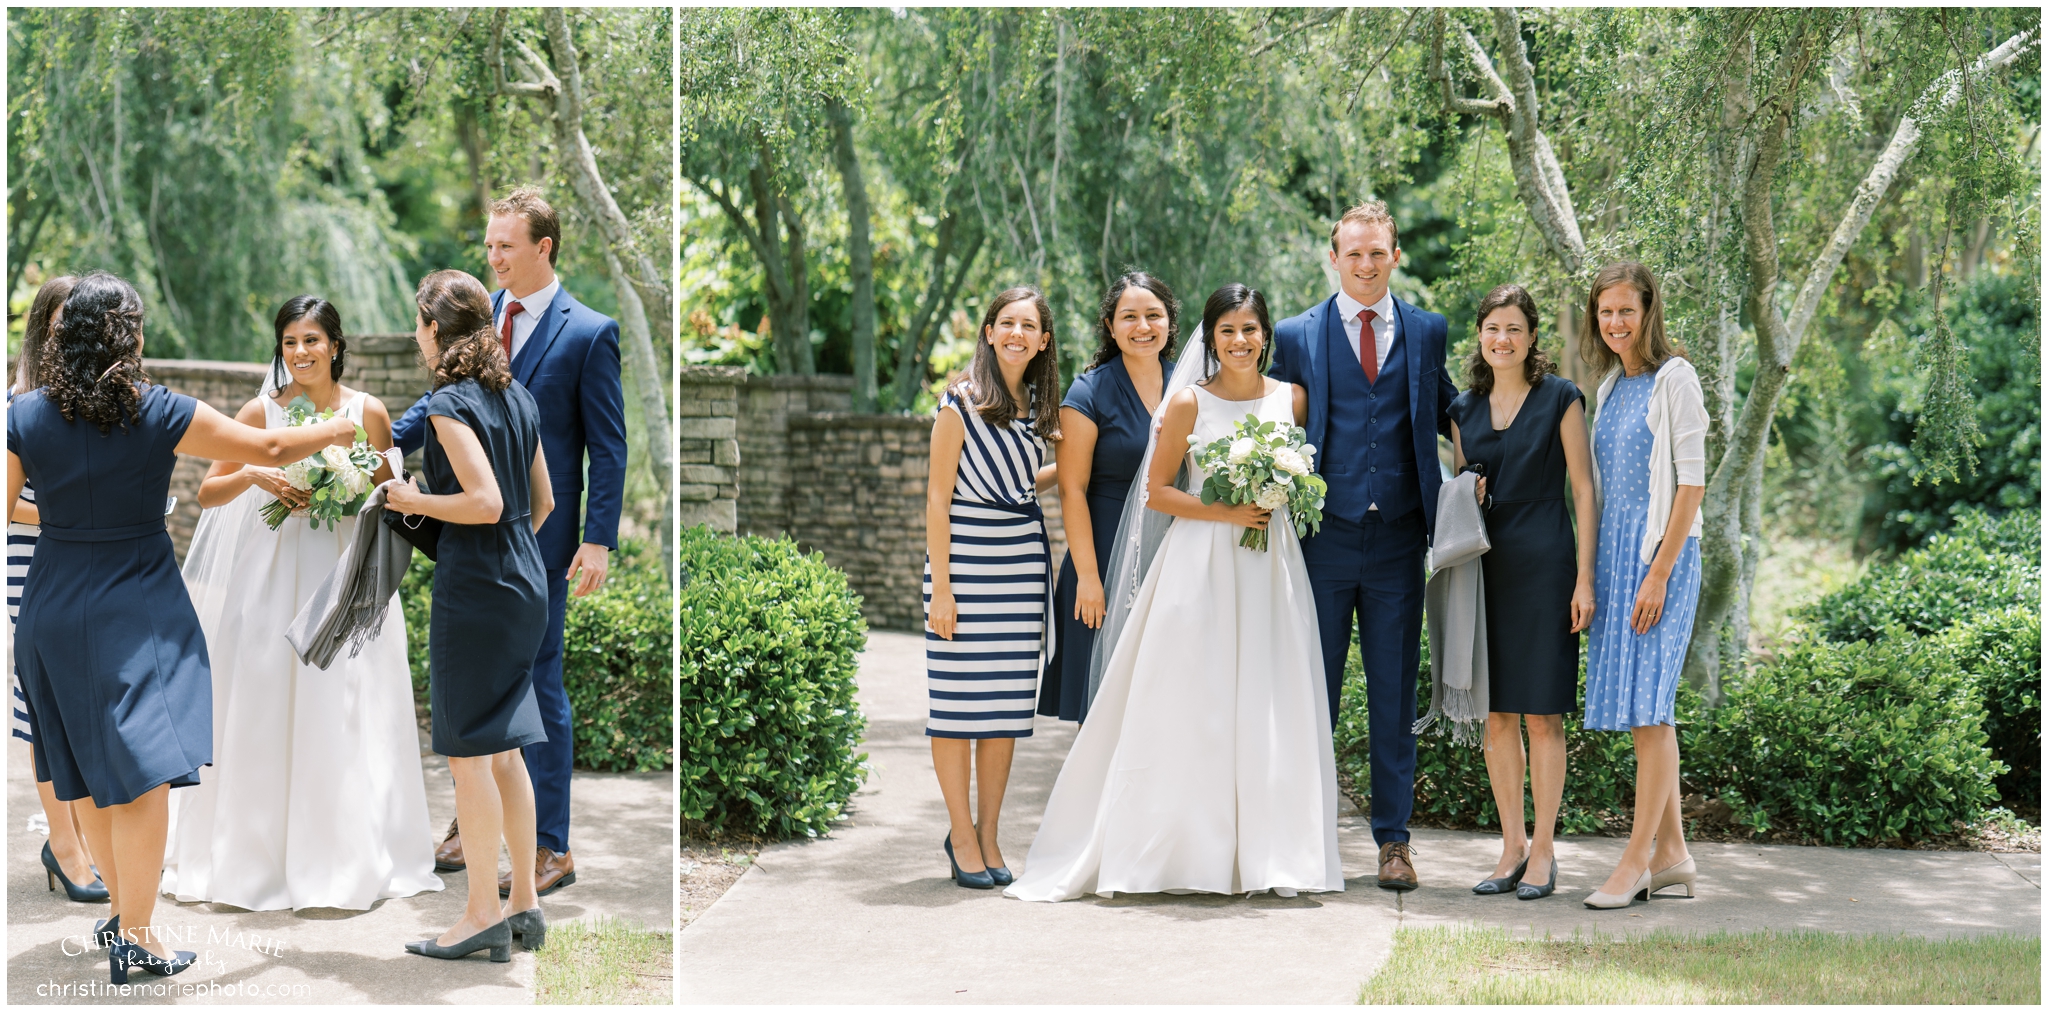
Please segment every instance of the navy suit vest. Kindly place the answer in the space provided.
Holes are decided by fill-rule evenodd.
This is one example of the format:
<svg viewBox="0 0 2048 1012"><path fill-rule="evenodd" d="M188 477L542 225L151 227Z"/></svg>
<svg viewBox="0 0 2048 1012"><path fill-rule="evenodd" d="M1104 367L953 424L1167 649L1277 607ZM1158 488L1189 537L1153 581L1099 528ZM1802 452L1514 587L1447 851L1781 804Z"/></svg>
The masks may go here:
<svg viewBox="0 0 2048 1012"><path fill-rule="evenodd" d="M1375 382L1367 383L1361 363L1334 314L1329 314L1324 327L1324 361L1328 363L1329 405L1325 445L1320 447L1321 473L1329 485L1325 511L1355 522L1364 520L1368 506L1376 503L1382 520L1395 520L1421 507L1404 343L1409 335L1399 334Z"/></svg>

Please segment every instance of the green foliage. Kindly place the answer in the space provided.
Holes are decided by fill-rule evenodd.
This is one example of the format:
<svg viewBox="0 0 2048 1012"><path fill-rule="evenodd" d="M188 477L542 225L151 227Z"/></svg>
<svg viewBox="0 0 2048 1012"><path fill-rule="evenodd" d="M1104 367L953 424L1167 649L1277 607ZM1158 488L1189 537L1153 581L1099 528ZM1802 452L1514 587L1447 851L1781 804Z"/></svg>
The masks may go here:
<svg viewBox="0 0 2048 1012"><path fill-rule="evenodd" d="M564 649L564 684L575 718L574 764L580 768L619 771L662 769L671 765L671 598L664 570L637 542L625 541L613 556L605 588L583 598L570 596L565 620ZM434 563L415 552L400 589L416 710L423 718L430 713L430 623Z"/></svg>
<svg viewBox="0 0 2048 1012"><path fill-rule="evenodd" d="M1916 546L1972 508L2005 511L2039 507L2041 458L2039 308L2025 296L2029 278L1984 272L1955 292L1954 304L1945 315L1957 341L1967 352L1968 374L1975 403L1974 427L1982 434L1973 471L1938 481L1914 448L1922 418L1926 373L1894 351L1885 363L1887 349L1871 350L1887 370L1877 376L1869 410L1884 422L1867 454L1872 481L1880 486L1878 546L1897 549ZM1925 329L1924 314L1913 325L1916 331Z"/></svg>
<svg viewBox="0 0 2048 1012"><path fill-rule="evenodd" d="M1950 630L1948 643L1965 675L1973 681L1984 708L1984 725L1992 757L2009 768L1995 779L2001 800L2007 808L2038 812L2040 804L2041 714L2040 615L2034 607L2016 606L1990 612Z"/></svg>
<svg viewBox="0 0 2048 1012"><path fill-rule="evenodd" d="M1799 611L1798 615L1814 623L1821 637L1834 641L1875 640L1894 624L1917 636L1938 633L1983 612L2013 606L2039 607L2040 581L2038 554L2040 516L2038 510L2019 510L1999 516L1979 512L1961 513L1953 528L1891 562L1873 567L1854 583Z"/></svg>
<svg viewBox="0 0 2048 1012"><path fill-rule="evenodd" d="M664 568L636 542L624 542L613 556L605 586L586 597L570 596L566 613L563 654L564 686L573 712L576 765L608 771L643 771L669 768L672 757L672 594Z"/></svg>
<svg viewBox="0 0 2048 1012"><path fill-rule="evenodd" d="M8 292L50 276L103 267L133 281L145 299L151 355L247 360L268 358L273 312L286 297L312 291L335 302L351 334L410 330L413 280L433 269L455 266L487 279L478 193L537 183L564 210L564 285L601 313L616 306L597 230L578 213L552 130L526 99L497 95L484 56L493 19L485 12L458 9L26 8L8 12ZM645 249L667 250L671 198L669 8L570 11L582 72L585 131L608 183ZM506 34L548 51L537 8L509 12Z"/></svg>
<svg viewBox="0 0 2048 1012"><path fill-rule="evenodd" d="M855 701L855 677L867 627L844 574L787 540L721 536L700 525L684 531L679 545L681 676L675 703L682 718L681 809L683 817L713 829L756 834L817 836L828 832L868 773L865 753L856 753L866 723Z"/></svg>
<svg viewBox="0 0 2048 1012"><path fill-rule="evenodd" d="M1818 639L1795 643L1781 657L1735 682L1707 725L1687 728L1680 738L1686 781L1706 787L1734 809L1736 823L1760 833L1777 829L1814 837L1828 844L1867 844L1940 835L1980 816L1999 796L1992 780L2003 768L1986 749L1983 706L1976 687L1945 643L1892 626L1871 641L1835 642Z"/></svg>

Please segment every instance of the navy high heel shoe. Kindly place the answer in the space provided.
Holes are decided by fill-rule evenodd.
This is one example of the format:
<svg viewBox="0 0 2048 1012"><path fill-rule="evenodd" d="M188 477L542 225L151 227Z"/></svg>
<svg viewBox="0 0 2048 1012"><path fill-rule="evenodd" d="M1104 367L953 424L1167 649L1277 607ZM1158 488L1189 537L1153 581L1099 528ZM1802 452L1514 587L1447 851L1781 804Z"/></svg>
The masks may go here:
<svg viewBox="0 0 2048 1012"><path fill-rule="evenodd" d="M507 916L506 921L514 938L520 941L522 947L528 950L536 950L542 947L546 938L547 924L541 908L537 907Z"/></svg>
<svg viewBox="0 0 2048 1012"><path fill-rule="evenodd" d="M460 959L479 950L488 950L490 961L498 963L509 962L511 958L512 933L509 920L501 921L463 940L448 946L439 945L433 938L404 943L407 952L443 959Z"/></svg>
<svg viewBox="0 0 2048 1012"><path fill-rule="evenodd" d="M92 946L104 948L113 945L119 938L120 926L118 913L112 918L96 921L92 934Z"/></svg>
<svg viewBox="0 0 2048 1012"><path fill-rule="evenodd" d="M1523 882L1516 888L1516 896L1518 900L1533 900L1542 898L1552 895L1556 887L1558 874L1556 862L1554 856L1550 862L1549 878L1543 885L1539 886Z"/></svg>
<svg viewBox="0 0 2048 1012"><path fill-rule="evenodd" d="M109 950L110 983L119 985L128 983L128 972L131 968L144 970L159 976L171 976L190 968L196 961L196 952L175 950L173 959L167 960L157 956L138 945L118 939Z"/></svg>
<svg viewBox="0 0 2048 1012"><path fill-rule="evenodd" d="M46 870L49 889L54 891L58 883L62 883L64 890L71 901L85 903L110 903L110 895L104 884L96 875L92 881L84 885L75 884L65 874L60 864L54 857L50 845L46 840L41 851L41 859Z"/></svg>
<svg viewBox="0 0 2048 1012"><path fill-rule="evenodd" d="M958 864L948 832L944 842L944 852L950 862L954 881L961 887L982 890L993 889L996 884L994 878L988 869L971 873L963 871Z"/></svg>
<svg viewBox="0 0 2048 1012"><path fill-rule="evenodd" d="M1526 854L1509 875L1501 878L1491 878L1483 880L1472 888L1473 893L1481 895L1495 895L1512 893L1516 891L1519 883L1526 872L1529 858Z"/></svg>
<svg viewBox="0 0 2048 1012"><path fill-rule="evenodd" d="M1014 882L1014 875L1004 866L992 866L987 868L993 883L997 887L1006 887Z"/></svg>

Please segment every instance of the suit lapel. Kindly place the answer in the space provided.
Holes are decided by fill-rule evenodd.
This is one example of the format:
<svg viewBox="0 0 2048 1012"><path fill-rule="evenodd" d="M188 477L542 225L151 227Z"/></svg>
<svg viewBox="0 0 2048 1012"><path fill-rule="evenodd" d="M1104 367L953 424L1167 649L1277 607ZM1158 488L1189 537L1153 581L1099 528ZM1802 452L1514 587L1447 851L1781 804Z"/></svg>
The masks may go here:
<svg viewBox="0 0 2048 1012"><path fill-rule="evenodd" d="M565 319L573 301L564 288L557 288L555 296L542 316L512 365L513 376L524 386L531 387L533 375L561 328L561 321Z"/></svg>
<svg viewBox="0 0 2048 1012"><path fill-rule="evenodd" d="M1309 435L1314 444L1320 448L1326 439L1330 399L1330 376L1324 353L1328 339L1326 330L1334 316L1334 294L1317 307L1312 324L1304 335L1305 357L1309 368L1304 376L1310 380L1306 385L1311 399L1310 416L1316 423Z"/></svg>
<svg viewBox="0 0 2048 1012"><path fill-rule="evenodd" d="M1404 355L1404 363L1408 372L1407 379L1411 420L1417 417L1421 407L1421 383L1420 378L1422 361L1418 336L1413 327L1414 322L1412 308L1397 297L1394 301L1399 324L1396 340ZM1430 431L1435 432L1433 424Z"/></svg>

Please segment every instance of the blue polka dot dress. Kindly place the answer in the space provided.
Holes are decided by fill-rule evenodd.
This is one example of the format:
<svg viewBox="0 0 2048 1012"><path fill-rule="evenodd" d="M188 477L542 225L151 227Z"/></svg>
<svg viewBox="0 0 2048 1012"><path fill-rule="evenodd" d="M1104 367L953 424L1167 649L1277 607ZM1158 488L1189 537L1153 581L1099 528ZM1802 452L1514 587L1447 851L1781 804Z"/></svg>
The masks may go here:
<svg viewBox="0 0 2048 1012"><path fill-rule="evenodd" d="M1630 625L1636 596L1651 567L1640 556L1650 503L1649 461L1653 436L1646 419L1656 373L1650 371L1636 377L1619 376L1594 422L1593 448L1603 488L1596 567L1596 611L1588 642L1584 728L1594 730L1626 730L1636 727L1674 723L1675 694L1688 647L1700 591L1701 568L1698 538L1688 536L1667 582L1664 615L1646 634L1637 636Z"/></svg>

